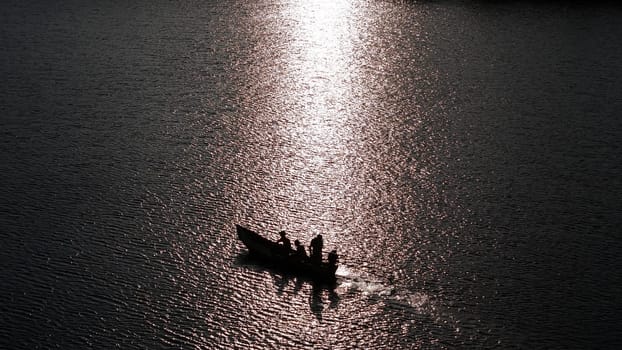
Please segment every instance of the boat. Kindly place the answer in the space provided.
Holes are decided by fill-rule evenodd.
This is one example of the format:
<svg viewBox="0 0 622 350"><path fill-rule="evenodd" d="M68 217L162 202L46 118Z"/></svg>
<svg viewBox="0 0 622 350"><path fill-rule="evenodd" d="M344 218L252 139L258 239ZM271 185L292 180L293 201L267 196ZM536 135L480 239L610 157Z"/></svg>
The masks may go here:
<svg viewBox="0 0 622 350"><path fill-rule="evenodd" d="M296 255L294 249L288 249L277 243L264 237L252 230L236 224L236 229L238 237L248 249L250 256L270 264L273 267L282 271L296 275L307 277L318 282L333 282L337 279L335 273L338 265L332 265L326 262L317 263L312 261L308 258L302 258Z"/></svg>

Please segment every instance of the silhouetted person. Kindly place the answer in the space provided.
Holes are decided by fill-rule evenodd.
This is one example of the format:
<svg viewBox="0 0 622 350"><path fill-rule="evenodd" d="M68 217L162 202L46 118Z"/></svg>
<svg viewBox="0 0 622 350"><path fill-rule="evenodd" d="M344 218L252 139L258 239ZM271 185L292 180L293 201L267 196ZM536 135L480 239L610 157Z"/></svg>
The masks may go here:
<svg viewBox="0 0 622 350"><path fill-rule="evenodd" d="M310 244L311 252L311 260L317 263L321 263L322 258L323 240L322 236L323 235L319 234L314 238L312 239Z"/></svg>
<svg viewBox="0 0 622 350"><path fill-rule="evenodd" d="M338 256L336 250L332 250L328 255L328 262L330 266L336 266L338 261Z"/></svg>
<svg viewBox="0 0 622 350"><path fill-rule="evenodd" d="M307 254L304 247L300 242L299 240L295 240L294 244L296 248L296 255L300 258L306 259L307 258Z"/></svg>
<svg viewBox="0 0 622 350"><path fill-rule="evenodd" d="M277 243L282 243L285 252L289 253L291 250L291 244L290 240L286 237L286 232L284 231L279 232L280 236L280 240L277 240Z"/></svg>

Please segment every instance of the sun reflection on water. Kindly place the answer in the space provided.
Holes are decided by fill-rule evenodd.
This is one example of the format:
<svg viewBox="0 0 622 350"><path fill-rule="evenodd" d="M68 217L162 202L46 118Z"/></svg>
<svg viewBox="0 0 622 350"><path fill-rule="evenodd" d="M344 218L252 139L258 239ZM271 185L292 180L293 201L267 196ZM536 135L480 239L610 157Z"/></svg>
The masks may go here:
<svg viewBox="0 0 622 350"><path fill-rule="evenodd" d="M350 82L355 74L353 55L353 38L356 34L356 27L350 25L348 21L353 10L352 5L349 1L299 1L291 3L283 15L294 20L286 55L287 74L285 78L292 91L281 96L286 103L296 106L296 121L293 128L288 130L301 144L297 145L301 150L311 144L316 151L316 158L320 154L326 157L330 155L328 149L343 146L343 140L348 137L348 115L351 111L353 99L349 98L351 86Z"/></svg>
<svg viewBox="0 0 622 350"><path fill-rule="evenodd" d="M277 19L269 19L262 23L274 27L270 43L260 43L260 47L280 48L270 56L275 59L271 63L257 62L257 66L247 68L261 87L245 97L254 109L250 119L257 124L249 128L255 145L251 152L262 152L262 159L251 159L253 171L249 171L248 187L256 190L252 199L253 212L249 211L239 214L244 222L255 220L261 233L268 235L282 229L288 230L291 239L299 239L307 244L316 233L324 234L325 249L347 247L340 234L344 228L343 211L352 204L346 193L352 182L351 160L356 157L355 139L357 135L359 101L357 84L360 60L355 56L360 40L361 25L353 20L364 17L354 13L364 11L347 0L329 1L325 0L307 1L292 0L283 5ZM337 317L338 294L332 291L318 290L307 284L300 285L286 280L279 280L277 293L268 298L273 302L280 299L296 302L308 298L308 306L314 319L321 321L324 313L328 319ZM288 330L297 328L297 323L293 322L283 327Z"/></svg>
<svg viewBox="0 0 622 350"><path fill-rule="evenodd" d="M408 243L414 239L398 224L409 221L400 217L415 213L418 207L403 203L414 201L409 190L413 185L403 178L404 168L413 159L410 155L410 138L420 124L402 123L403 113L411 113L405 119L416 117L410 109L385 96L400 78L384 67L385 52L381 55L374 52L379 44L373 37L380 21L370 5L343 0L331 1L307 1L291 0L284 3L274 17L257 19L259 25L271 34L258 37L255 50L261 50L268 59L244 68L244 78L251 78L250 90L243 93L244 116L249 124L241 130L246 142L239 158L241 165L235 190L242 189L252 195L239 198L240 208L235 219L276 240L276 231L286 230L292 240L298 239L307 245L315 233L323 234L325 251L337 248L341 257L340 282L332 294L324 290L317 291L309 284L276 277L275 293L268 292L249 308L271 309L292 303L299 309L311 310L310 322L317 320L324 325L337 324L350 317L349 311L365 306L367 311L356 316L371 321L386 304L390 308L428 310L430 304L427 293L413 294L400 288L382 271L391 271L397 280L402 276L394 272L408 254L415 254ZM283 321L282 331L300 332L301 322Z"/></svg>

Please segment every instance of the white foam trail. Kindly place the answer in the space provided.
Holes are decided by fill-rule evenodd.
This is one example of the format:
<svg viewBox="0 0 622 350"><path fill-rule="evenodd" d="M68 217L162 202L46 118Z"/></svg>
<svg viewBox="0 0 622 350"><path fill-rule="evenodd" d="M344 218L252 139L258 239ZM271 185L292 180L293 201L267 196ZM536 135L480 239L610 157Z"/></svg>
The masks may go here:
<svg viewBox="0 0 622 350"><path fill-rule="evenodd" d="M396 301L401 302L411 307L416 308L421 308L429 302L429 296L422 293L417 292L413 294L397 295L394 298Z"/></svg>
<svg viewBox="0 0 622 350"><path fill-rule="evenodd" d="M360 292L365 295L372 296L388 296L394 294L394 287L386 285L376 279L374 279L343 266L339 266L336 274L340 279L340 284L338 288L339 289L346 292Z"/></svg>
<svg viewBox="0 0 622 350"><path fill-rule="evenodd" d="M340 264L336 273L340 282L337 288L338 292L343 293L360 293L371 298L381 298L391 304L401 307L408 307L420 310L424 309L429 305L430 301L429 296L421 292L409 293L398 292L395 287L365 274L354 270Z"/></svg>

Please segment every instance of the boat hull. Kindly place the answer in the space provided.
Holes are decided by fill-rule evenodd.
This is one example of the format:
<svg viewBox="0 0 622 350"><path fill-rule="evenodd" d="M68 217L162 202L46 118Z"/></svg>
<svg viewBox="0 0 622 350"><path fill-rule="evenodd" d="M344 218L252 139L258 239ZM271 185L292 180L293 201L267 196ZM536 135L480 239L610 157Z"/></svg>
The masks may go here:
<svg viewBox="0 0 622 350"><path fill-rule="evenodd" d="M265 262L269 263L274 267L282 271L298 275L305 276L317 281L332 282L336 280L335 273L337 266L332 266L327 263L313 263L307 258L301 258L295 255L295 251L291 249L286 249L281 245L262 236L255 232L240 225L236 225L236 229L238 237L248 249L250 255Z"/></svg>

